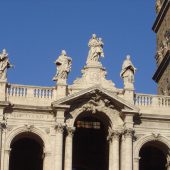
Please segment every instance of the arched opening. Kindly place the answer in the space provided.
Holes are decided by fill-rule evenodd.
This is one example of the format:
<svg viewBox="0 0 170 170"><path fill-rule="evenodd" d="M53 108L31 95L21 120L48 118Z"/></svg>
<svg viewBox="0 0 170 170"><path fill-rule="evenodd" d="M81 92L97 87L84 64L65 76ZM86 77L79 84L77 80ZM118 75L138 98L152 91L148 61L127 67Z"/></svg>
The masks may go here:
<svg viewBox="0 0 170 170"><path fill-rule="evenodd" d="M108 170L109 150L109 144L107 140L108 130L109 124L110 126L110 121L107 116L101 113L91 114L93 113L83 113L76 119L75 124L76 130L74 134L73 143L73 169L76 170Z"/></svg>
<svg viewBox="0 0 170 170"><path fill-rule="evenodd" d="M35 135L37 134L29 133L22 133L14 138L12 142L10 147L11 147L10 157L9 164L9 170L42 170L43 168L43 143L39 136Z"/></svg>
<svg viewBox="0 0 170 170"><path fill-rule="evenodd" d="M152 141L147 143L143 146L142 147L139 154L140 156L140 170L153 170L151 169L158 170L166 170L167 158L166 160L168 150L167 146L158 141Z"/></svg>

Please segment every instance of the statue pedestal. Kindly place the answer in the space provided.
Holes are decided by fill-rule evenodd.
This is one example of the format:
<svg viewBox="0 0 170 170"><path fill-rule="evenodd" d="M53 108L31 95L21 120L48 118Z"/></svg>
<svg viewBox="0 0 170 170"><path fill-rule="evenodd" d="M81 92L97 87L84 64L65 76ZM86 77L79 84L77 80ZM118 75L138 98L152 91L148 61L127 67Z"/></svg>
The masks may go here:
<svg viewBox="0 0 170 170"><path fill-rule="evenodd" d="M0 81L0 101L7 101L7 81Z"/></svg>
<svg viewBox="0 0 170 170"><path fill-rule="evenodd" d="M134 103L134 90L130 89L124 89L124 99L132 103L133 105Z"/></svg>
<svg viewBox="0 0 170 170"><path fill-rule="evenodd" d="M55 89L55 100L57 100L66 96L67 96L67 85L65 84L58 84Z"/></svg>
<svg viewBox="0 0 170 170"><path fill-rule="evenodd" d="M84 66L84 67L81 72L82 72L82 76L81 78L77 78L74 82L72 86L72 88L84 89L85 88L91 87L97 85L99 85L104 88L111 90L116 90L115 85L111 80L107 80L106 77L107 73L104 67L103 68L101 63L97 63L99 64L88 65Z"/></svg>

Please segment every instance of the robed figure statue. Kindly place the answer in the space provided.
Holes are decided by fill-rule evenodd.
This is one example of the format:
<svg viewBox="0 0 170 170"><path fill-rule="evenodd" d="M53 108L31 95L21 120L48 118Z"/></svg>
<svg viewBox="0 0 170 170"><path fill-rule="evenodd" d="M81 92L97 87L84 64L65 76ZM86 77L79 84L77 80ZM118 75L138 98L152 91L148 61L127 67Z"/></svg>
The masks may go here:
<svg viewBox="0 0 170 170"><path fill-rule="evenodd" d="M57 71L56 74L53 79L55 82L56 80L59 85L59 83L63 84L66 84L67 78L68 80L68 75L71 70L72 60L71 58L67 56L67 54L65 50L62 50L61 54L55 62Z"/></svg>
<svg viewBox="0 0 170 170"><path fill-rule="evenodd" d="M97 38L95 34L93 34L91 39L89 41L88 45L90 49L88 55L86 63L88 65L92 65L99 64L99 59L100 57L104 57L104 54L103 49L104 43L103 43L101 38Z"/></svg>
<svg viewBox="0 0 170 170"><path fill-rule="evenodd" d="M8 56L8 54L4 48L2 51L2 53L0 53L0 81L6 81L7 79L7 69L11 67L12 67L12 66L9 61Z"/></svg>
<svg viewBox="0 0 170 170"><path fill-rule="evenodd" d="M122 68L120 75L124 82L124 88L127 89L132 89L133 91L134 87L134 75L136 71L136 69L132 63L130 59L130 55L127 55L127 56L123 63Z"/></svg>

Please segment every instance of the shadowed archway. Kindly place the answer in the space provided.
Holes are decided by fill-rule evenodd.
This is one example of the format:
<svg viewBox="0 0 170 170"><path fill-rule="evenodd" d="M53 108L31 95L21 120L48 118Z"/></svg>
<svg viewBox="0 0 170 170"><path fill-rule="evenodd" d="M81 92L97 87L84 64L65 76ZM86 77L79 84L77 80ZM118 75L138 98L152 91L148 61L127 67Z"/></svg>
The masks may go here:
<svg viewBox="0 0 170 170"><path fill-rule="evenodd" d="M11 144L11 150L9 164L9 170L43 170L43 142L39 136L33 133L29 132L25 133L20 134L14 138Z"/></svg>
<svg viewBox="0 0 170 170"><path fill-rule="evenodd" d="M146 143L141 149L139 154L140 156L140 163L139 170L166 170L167 168L166 166L167 162L167 158L168 150L167 146L162 143L158 141L153 141Z"/></svg>
<svg viewBox="0 0 170 170"><path fill-rule="evenodd" d="M75 132L73 140L73 169L76 170L108 170L109 150L109 144L107 140L108 130L109 125L110 127L110 122L109 118L105 115L101 113L98 113L94 114L87 112L89 113L83 113L78 116L75 122L76 131Z"/></svg>

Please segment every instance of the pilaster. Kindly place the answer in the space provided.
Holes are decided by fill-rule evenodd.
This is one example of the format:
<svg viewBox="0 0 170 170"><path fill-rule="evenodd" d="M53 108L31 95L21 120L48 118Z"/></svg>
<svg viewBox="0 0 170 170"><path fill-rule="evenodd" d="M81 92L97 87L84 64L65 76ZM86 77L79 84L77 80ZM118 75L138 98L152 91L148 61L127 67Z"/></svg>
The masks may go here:
<svg viewBox="0 0 170 170"><path fill-rule="evenodd" d="M133 169L135 170L139 170L139 165L140 157L137 157L133 159L134 163L133 164Z"/></svg>

